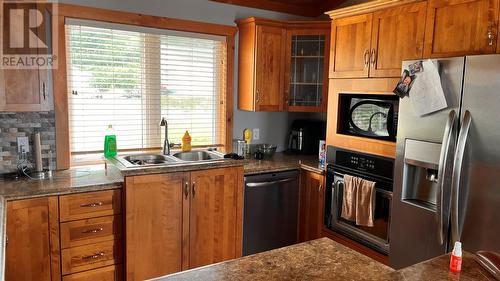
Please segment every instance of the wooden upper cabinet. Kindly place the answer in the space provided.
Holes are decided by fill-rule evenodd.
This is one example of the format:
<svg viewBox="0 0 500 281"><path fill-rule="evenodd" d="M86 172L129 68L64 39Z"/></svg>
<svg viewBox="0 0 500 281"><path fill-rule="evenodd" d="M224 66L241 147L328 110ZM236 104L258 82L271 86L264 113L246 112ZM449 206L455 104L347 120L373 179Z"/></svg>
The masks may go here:
<svg viewBox="0 0 500 281"><path fill-rule="evenodd" d="M20 69L0 69L0 112L19 112L42 111L49 111L51 108L49 98L50 91L49 82L49 70L38 68ZM48 43L51 39L51 14L46 10L46 16L43 20L41 25L37 29L37 36L44 39ZM33 50L26 48L20 48L18 52L23 55L35 56L38 54L32 54ZM32 4L14 3L19 6L28 5L26 8L32 8ZM7 32L6 29L10 27L5 24L3 32ZM44 7L41 3L39 5Z"/></svg>
<svg viewBox="0 0 500 281"><path fill-rule="evenodd" d="M39 69L2 69L0 72L0 111L10 111L14 112L33 111L48 111L50 107L48 94L46 80L40 81L40 74L47 73L37 70Z"/></svg>
<svg viewBox="0 0 500 281"><path fill-rule="evenodd" d="M307 28L302 27L296 28L288 28L286 39L286 60L284 78L284 84L285 110L292 112L322 112L326 111L327 95L328 89L327 85L330 39L330 24L327 22L322 23L312 24Z"/></svg>
<svg viewBox="0 0 500 281"><path fill-rule="evenodd" d="M332 26L330 69L330 78L345 78L368 77L369 69L369 59L371 46L372 18L372 14L365 14L332 20Z"/></svg>
<svg viewBox="0 0 500 281"><path fill-rule="evenodd" d="M282 27L266 26L257 26L256 56L255 79L255 107L257 111L283 111L284 102L283 97L283 83L284 59L285 51L284 47L285 37L285 31Z"/></svg>
<svg viewBox="0 0 500 281"><path fill-rule="evenodd" d="M317 112L326 110L327 84L324 80L327 75L328 65L329 44L330 36L330 23L326 21L277 21L252 17L245 19L237 20L239 35L238 68L239 73L238 86L238 108L242 110L255 111L278 111Z"/></svg>
<svg viewBox="0 0 500 281"><path fill-rule="evenodd" d="M324 223L324 176L317 173L304 170L301 170L300 192L299 223L299 242L303 242L323 237L322 236L322 227Z"/></svg>
<svg viewBox="0 0 500 281"><path fill-rule="evenodd" d="M432 58L495 53L497 45L498 15L499 0L429 0L426 23L425 40L424 57Z"/></svg>
<svg viewBox="0 0 500 281"><path fill-rule="evenodd" d="M5 280L12 280L21 281L25 280L50 281L60 280L61 276L60 269L59 234L58 216L57 197L42 198L7 202L7 224L6 228L7 236L6 254L5 275Z"/></svg>
<svg viewBox="0 0 500 281"><path fill-rule="evenodd" d="M427 2L420 2L387 9L373 13L373 29L371 43L369 77L400 77L402 61L418 59L422 58L423 52L425 25L425 19Z"/></svg>
<svg viewBox="0 0 500 281"><path fill-rule="evenodd" d="M188 198L184 193L189 182L189 173L171 173L164 174L127 177L125 185L126 219L126 280L144 280L183 270L183 221L188 219L183 217L188 214L183 212L188 209Z"/></svg>
<svg viewBox="0 0 500 281"><path fill-rule="evenodd" d="M259 24L255 18L251 18L237 21L239 30L239 38L238 69L239 76L238 83L238 108L243 110L254 111L282 111L284 106L283 89L284 54L285 48L284 49L286 31L281 24L264 22Z"/></svg>
<svg viewBox="0 0 500 281"><path fill-rule="evenodd" d="M190 246L189 255L189 267L193 268L239 257L241 256L242 246L242 219L243 169L239 167L237 168L229 168L213 169L197 171L191 173L191 201L189 227L189 242Z"/></svg>

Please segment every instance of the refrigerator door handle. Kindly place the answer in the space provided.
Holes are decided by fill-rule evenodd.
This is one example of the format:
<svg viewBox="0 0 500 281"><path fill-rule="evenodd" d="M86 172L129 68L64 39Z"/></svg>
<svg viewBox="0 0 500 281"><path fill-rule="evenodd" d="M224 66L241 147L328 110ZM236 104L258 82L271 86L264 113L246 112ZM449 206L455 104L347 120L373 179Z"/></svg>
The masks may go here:
<svg viewBox="0 0 500 281"><path fill-rule="evenodd" d="M455 127L456 114L455 110L451 110L449 113L447 122L445 128L441 150L438 171L438 182L436 212L436 216L438 227L438 241L441 246L445 243L445 232L448 227L447 222L449 219L449 207L444 210L445 206L449 206L450 201L444 202L444 191L445 187L449 186L449 177L445 176L448 170L447 165L453 155L455 147L456 125Z"/></svg>
<svg viewBox="0 0 500 281"><path fill-rule="evenodd" d="M459 214L459 206L460 184L461 173L466 144L467 140L472 119L470 112L466 110L463 118L458 139L454 162L452 178L452 184L451 215L451 219L452 243L456 241L460 241L461 235L461 227L459 221L459 217L465 214Z"/></svg>

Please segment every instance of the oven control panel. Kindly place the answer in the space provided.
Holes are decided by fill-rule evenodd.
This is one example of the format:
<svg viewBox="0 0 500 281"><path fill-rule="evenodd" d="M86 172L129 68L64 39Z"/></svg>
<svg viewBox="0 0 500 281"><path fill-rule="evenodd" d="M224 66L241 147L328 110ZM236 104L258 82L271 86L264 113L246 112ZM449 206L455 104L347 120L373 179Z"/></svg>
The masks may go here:
<svg viewBox="0 0 500 281"><path fill-rule="evenodd" d="M327 159L328 163L339 168L346 168L350 170L355 170L386 178L392 180L393 176L394 160L389 158L352 151L329 146L327 150Z"/></svg>
<svg viewBox="0 0 500 281"><path fill-rule="evenodd" d="M369 159L362 156L358 156L352 155L348 158L350 158L350 161L349 161L351 168L363 170L374 170L375 168L375 160Z"/></svg>

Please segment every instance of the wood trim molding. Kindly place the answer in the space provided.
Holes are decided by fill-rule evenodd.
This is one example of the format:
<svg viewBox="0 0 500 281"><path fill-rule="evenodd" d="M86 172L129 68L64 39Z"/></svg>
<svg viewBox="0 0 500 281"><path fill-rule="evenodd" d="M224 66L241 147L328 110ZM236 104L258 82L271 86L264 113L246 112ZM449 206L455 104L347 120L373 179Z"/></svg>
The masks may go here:
<svg viewBox="0 0 500 281"><path fill-rule="evenodd" d="M101 21L113 23L125 24L148 27L206 34L222 36L226 36L227 52L226 104L226 134L224 146L224 151L230 151L232 147L234 84L234 38L237 31L237 27L217 24L147 15L74 5L64 4L58 4L58 17L57 22L58 34L58 38L53 38L54 44L58 44L58 68L53 70L54 88L54 107L56 119L56 138L57 168L58 170L70 168L71 164L70 136L69 127L68 100L66 53L65 24L66 18L70 18Z"/></svg>
<svg viewBox="0 0 500 281"><path fill-rule="evenodd" d="M320 29L324 28L329 29L330 27L330 20L274 20L266 18L256 17L249 17L235 20L236 25L241 25L250 23L261 24L286 28L305 28L304 25L312 25L311 28L316 28Z"/></svg>
<svg viewBox="0 0 500 281"><path fill-rule="evenodd" d="M72 18L103 21L106 22L126 24L147 27L173 30L208 34L224 36L231 35L235 35L237 31L237 27L218 24L187 20L162 17L126 12L104 9L67 4L59 4L58 9L59 15L66 17Z"/></svg>
<svg viewBox="0 0 500 281"><path fill-rule="evenodd" d="M345 1L343 0L327 0L305 1L286 1L264 0L210 0L216 2L227 4L273 11L309 17L316 17L321 16L323 12L333 8Z"/></svg>
<svg viewBox="0 0 500 281"><path fill-rule="evenodd" d="M339 9L333 10L325 13L332 19L343 18L341 17L351 16L369 13L383 9L404 4L422 1L423 0L376 0L368 2Z"/></svg>
<svg viewBox="0 0 500 281"><path fill-rule="evenodd" d="M53 70L53 85L54 105L56 132L56 149L57 169L68 169L71 163L69 125L68 105L67 86L66 50L65 21L64 16L59 15L57 20L58 38L54 38L53 40L57 40L58 48L59 55L58 58L58 68Z"/></svg>

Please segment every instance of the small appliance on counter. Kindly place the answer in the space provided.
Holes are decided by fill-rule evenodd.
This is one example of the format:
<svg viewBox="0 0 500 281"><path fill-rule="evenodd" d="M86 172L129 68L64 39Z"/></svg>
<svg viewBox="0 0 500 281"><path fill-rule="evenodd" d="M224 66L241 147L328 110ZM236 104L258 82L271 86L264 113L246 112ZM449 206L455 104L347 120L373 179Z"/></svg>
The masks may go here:
<svg viewBox="0 0 500 281"><path fill-rule="evenodd" d="M326 122L322 121L304 120L295 120L292 124L289 135L288 146L288 152L300 154L318 154L319 150L319 141L325 139L326 135Z"/></svg>

